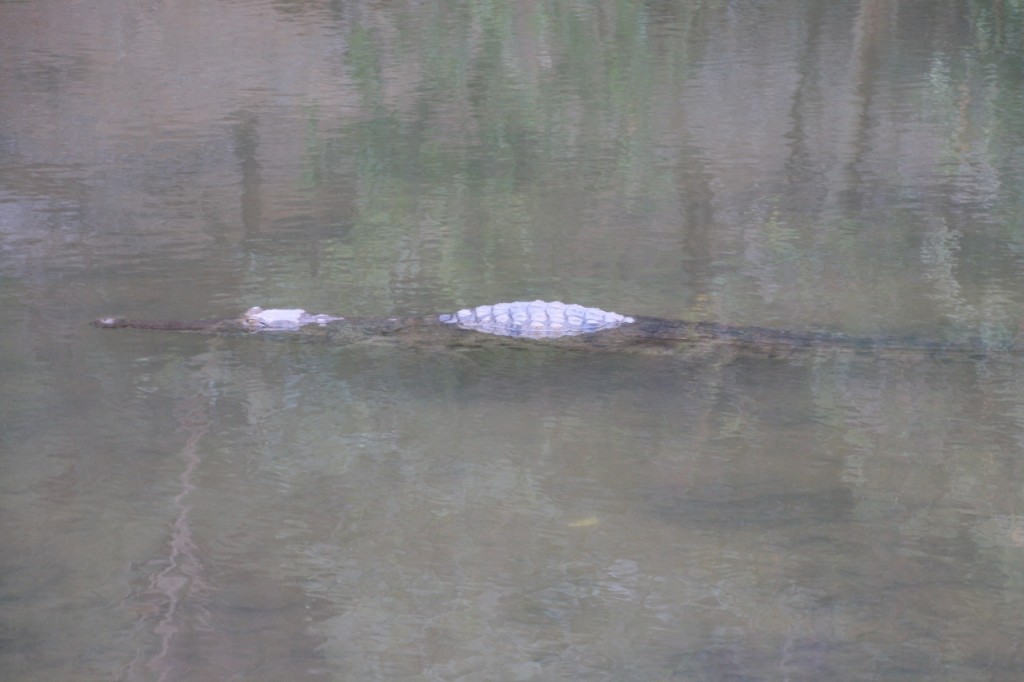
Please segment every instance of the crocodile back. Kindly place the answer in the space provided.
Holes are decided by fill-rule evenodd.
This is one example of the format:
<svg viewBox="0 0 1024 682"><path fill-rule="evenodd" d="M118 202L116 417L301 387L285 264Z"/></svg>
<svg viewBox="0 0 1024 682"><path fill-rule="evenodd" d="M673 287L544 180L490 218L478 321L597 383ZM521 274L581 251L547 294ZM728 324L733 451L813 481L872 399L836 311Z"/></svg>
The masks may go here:
<svg viewBox="0 0 1024 682"><path fill-rule="evenodd" d="M633 318L595 308L555 301L551 302L537 300L532 302L520 301L485 305L470 309L463 309L451 314L439 315L438 320L443 323L455 325L460 328L489 334L537 339L565 337L598 332L634 322Z"/></svg>

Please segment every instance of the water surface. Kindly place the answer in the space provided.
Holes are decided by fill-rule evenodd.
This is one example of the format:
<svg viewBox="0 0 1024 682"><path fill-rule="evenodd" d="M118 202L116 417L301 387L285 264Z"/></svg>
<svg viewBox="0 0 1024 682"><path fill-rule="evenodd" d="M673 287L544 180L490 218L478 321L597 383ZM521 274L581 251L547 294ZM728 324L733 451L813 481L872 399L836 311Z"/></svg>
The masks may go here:
<svg viewBox="0 0 1024 682"><path fill-rule="evenodd" d="M558 299L630 314L1003 345L1017 340L1023 313L1024 70L1021 3L906 0L739 2L224 2L220 3L0 1L0 591L0 666L7 680L957 680L1020 680L1024 631L1024 360L1014 355L821 352L781 359L724 351L649 357L495 348L469 352L100 330L87 326L94 316L218 317L259 305L352 315L419 315L508 300Z"/></svg>

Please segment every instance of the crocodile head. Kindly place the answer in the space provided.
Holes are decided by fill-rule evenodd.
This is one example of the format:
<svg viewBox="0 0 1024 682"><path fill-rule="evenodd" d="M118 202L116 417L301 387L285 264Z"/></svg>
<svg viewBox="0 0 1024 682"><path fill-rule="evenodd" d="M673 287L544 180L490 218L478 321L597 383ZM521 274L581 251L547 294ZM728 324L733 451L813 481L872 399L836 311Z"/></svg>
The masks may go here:
<svg viewBox="0 0 1024 682"><path fill-rule="evenodd" d="M252 331L287 330L295 330L307 325L313 324L323 326L333 321L345 319L341 317L334 317L323 314L311 314L302 309L263 309L259 307L252 307L243 314L242 319L243 324Z"/></svg>

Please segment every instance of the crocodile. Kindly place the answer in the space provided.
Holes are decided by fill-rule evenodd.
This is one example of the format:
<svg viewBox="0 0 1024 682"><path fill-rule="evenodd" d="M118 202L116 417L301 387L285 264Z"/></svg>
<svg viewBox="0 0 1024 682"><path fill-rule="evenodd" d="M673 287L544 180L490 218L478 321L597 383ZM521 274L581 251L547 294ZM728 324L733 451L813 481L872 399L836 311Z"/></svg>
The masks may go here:
<svg viewBox="0 0 1024 682"><path fill-rule="evenodd" d="M471 348L495 345L521 347L538 344L576 350L610 351L658 354L723 345L775 356L797 351L843 349L866 352L883 350L946 353L1024 352L1024 346L1008 345L995 347L981 342L953 344L892 337L859 337L830 332L785 330L753 326L736 326L713 322L677 320L646 316L630 316L575 304L537 300L484 305L443 314L413 317L352 318L310 313L302 309L265 309L253 306L238 317L189 320L151 320L104 317L93 322L96 327L231 334L286 334L338 343L386 341L425 347Z"/></svg>

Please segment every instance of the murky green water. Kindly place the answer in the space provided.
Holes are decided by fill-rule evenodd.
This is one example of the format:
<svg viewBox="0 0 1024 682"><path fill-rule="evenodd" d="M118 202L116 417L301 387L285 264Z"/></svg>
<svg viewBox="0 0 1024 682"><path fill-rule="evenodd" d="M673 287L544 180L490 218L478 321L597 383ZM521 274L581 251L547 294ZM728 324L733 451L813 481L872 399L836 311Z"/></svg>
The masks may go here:
<svg viewBox="0 0 1024 682"><path fill-rule="evenodd" d="M775 360L726 352L646 357L493 348L470 352L98 330L88 320L110 314L164 318L230 316L256 304L355 315L416 315L505 300L560 299L627 313L781 327L1004 343L1017 337L1024 314L1024 5L1014 0L581 2L0 2L0 650L4 680L780 680L1021 680L1024 666L1024 357L817 353Z"/></svg>

